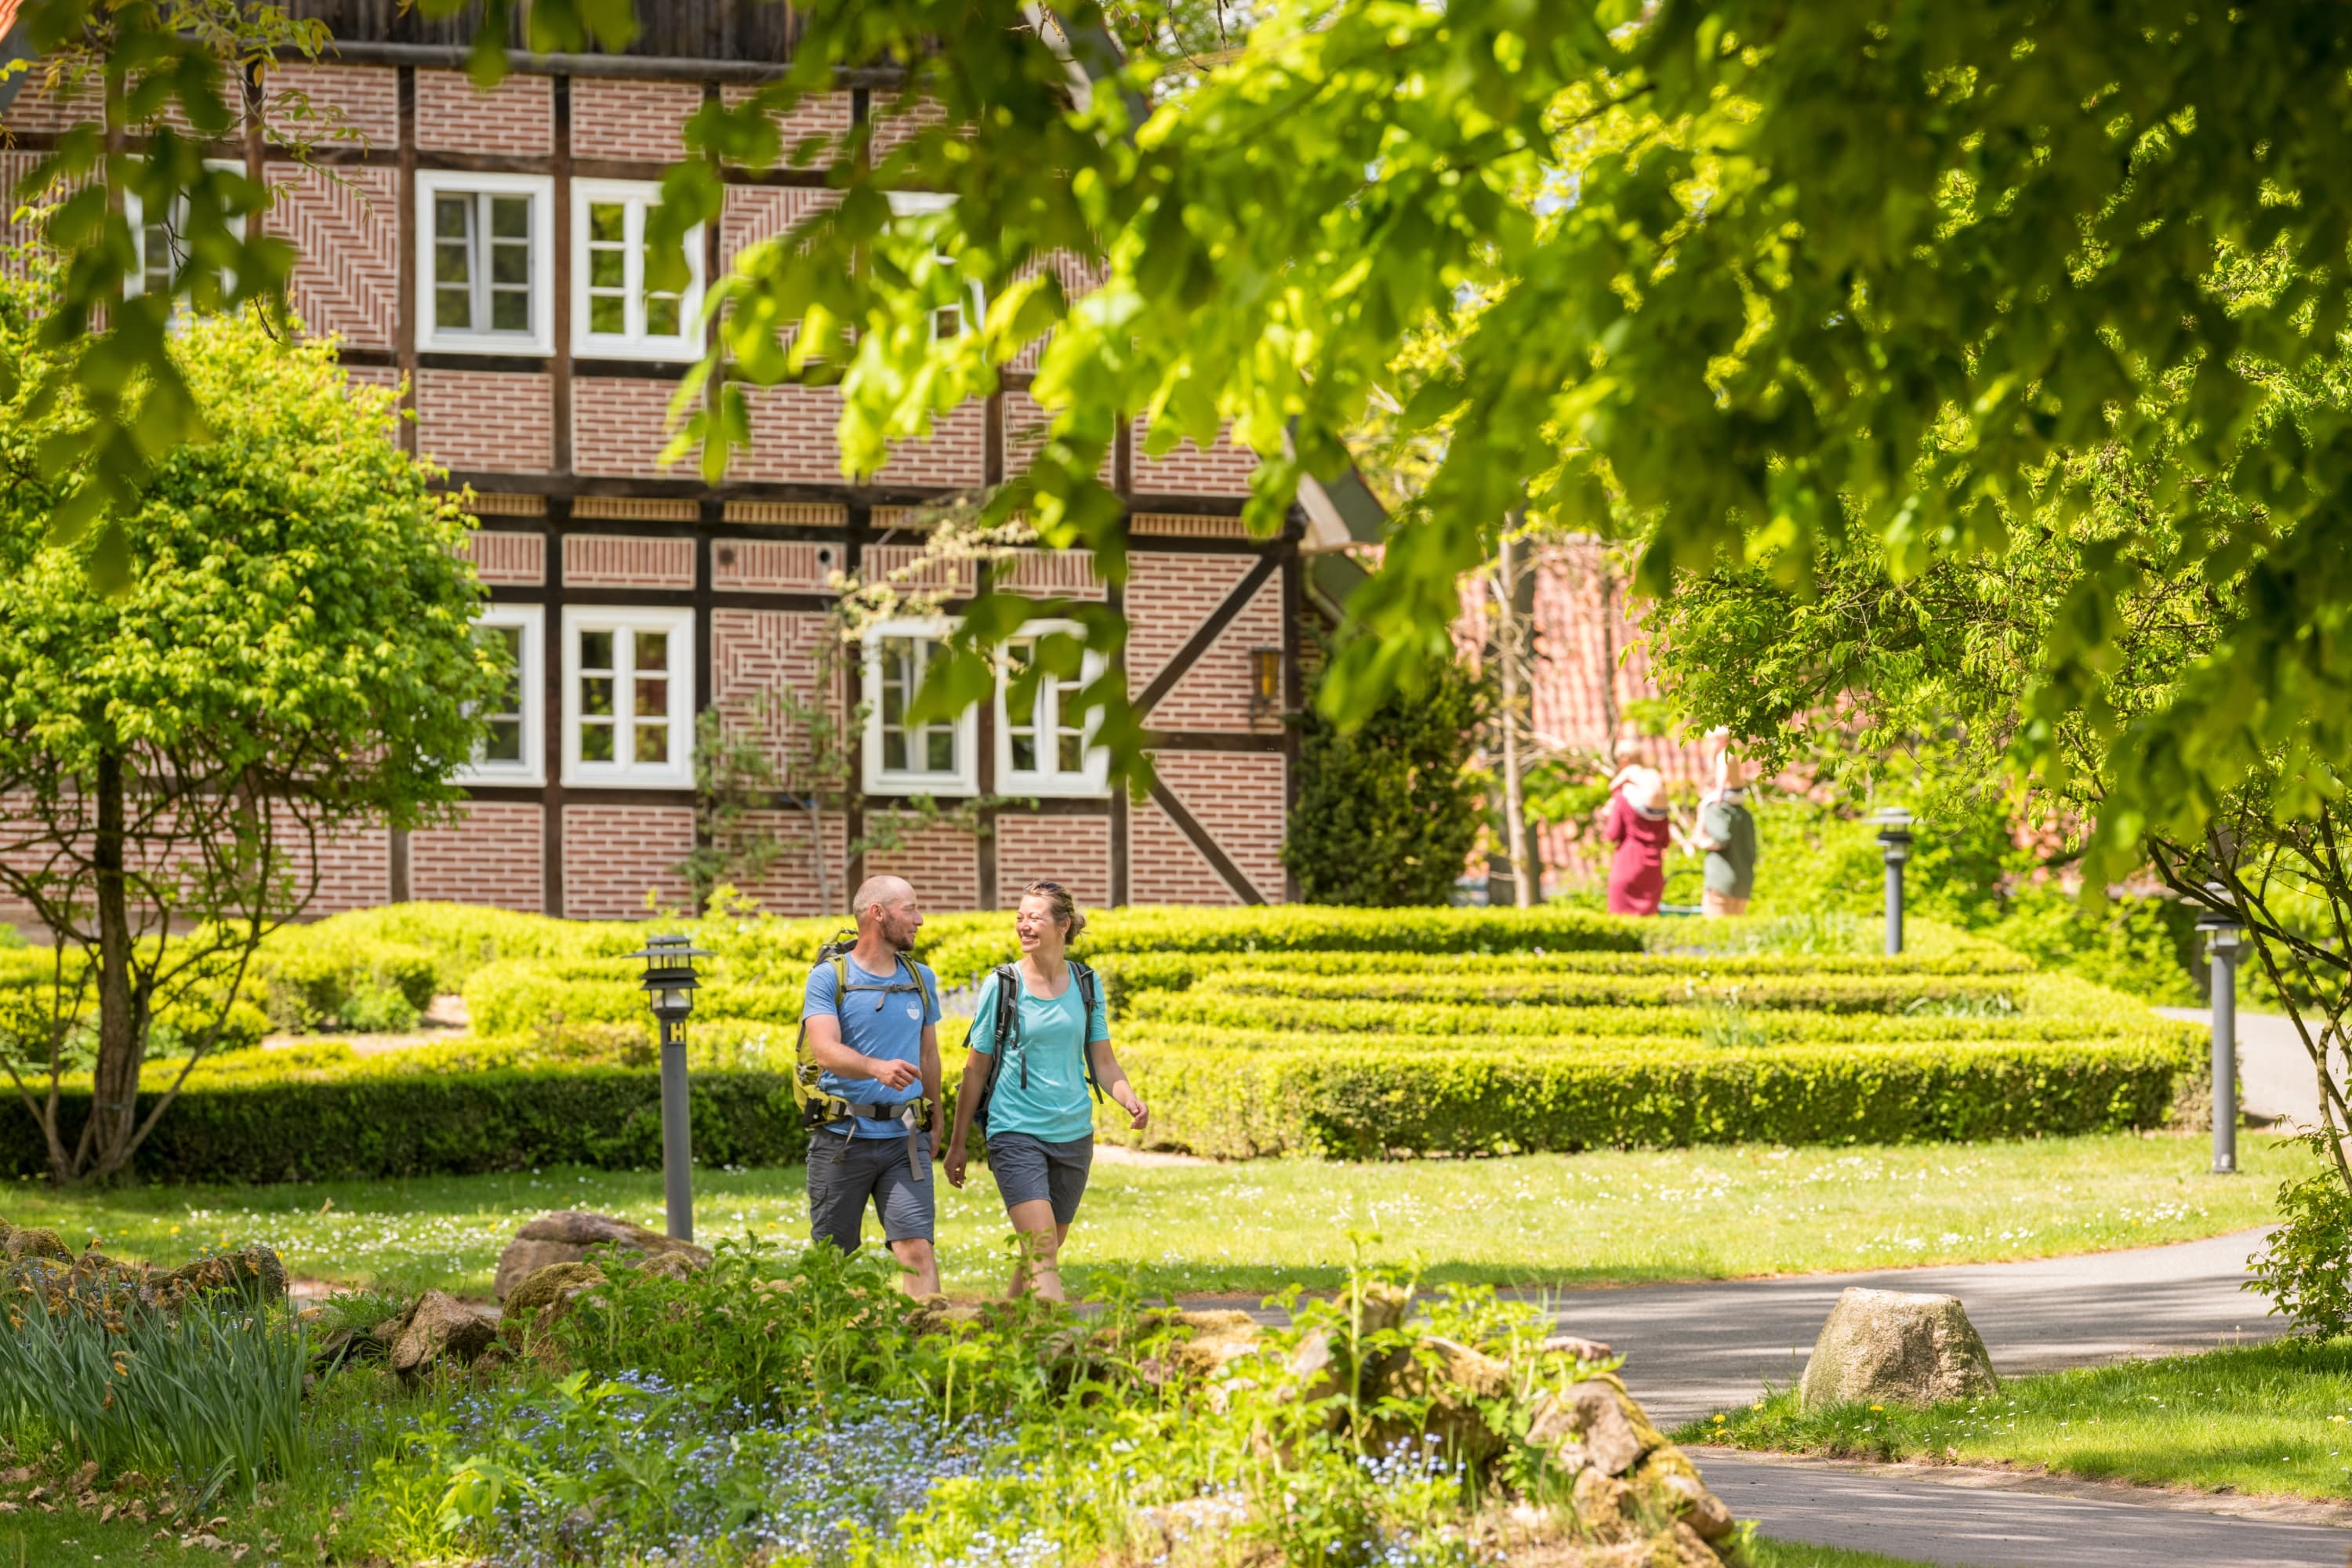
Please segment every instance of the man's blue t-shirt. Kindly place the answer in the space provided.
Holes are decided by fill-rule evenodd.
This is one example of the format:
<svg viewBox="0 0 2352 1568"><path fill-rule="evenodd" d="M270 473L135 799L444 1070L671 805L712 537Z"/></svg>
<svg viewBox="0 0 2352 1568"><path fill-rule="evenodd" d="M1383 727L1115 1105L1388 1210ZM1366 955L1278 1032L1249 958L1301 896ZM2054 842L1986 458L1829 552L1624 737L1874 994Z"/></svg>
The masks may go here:
<svg viewBox="0 0 2352 1568"><path fill-rule="evenodd" d="M1000 1058L989 1089L988 1132L1024 1132L1053 1143L1090 1136L1093 1129L1092 1100L1086 1071L1087 1047L1110 1037L1097 979L1092 1010L1083 1013L1076 976L1071 973L1060 997L1037 998L1023 982L1017 1005L1018 1045L1007 1060L1003 1044L994 1039L999 979L992 972L982 986L968 1042L972 1050ZM1024 1060L1027 1082L1022 1082Z"/></svg>
<svg viewBox="0 0 2352 1568"><path fill-rule="evenodd" d="M894 973L877 975L866 971L851 954L843 959L849 984L847 997L838 997L835 966L829 961L813 968L804 989L803 1021L822 1015L836 1016L845 1046L865 1056L920 1065L922 1031L940 1018L935 975L927 966L905 960ZM902 1090L892 1091L874 1079L842 1079L828 1070L820 1074L820 1089L853 1103L901 1103L919 1098L924 1090L919 1078ZM898 1121L857 1117L854 1135L866 1138L905 1138L908 1129ZM886 991L873 988L908 984L909 971L920 990Z"/></svg>

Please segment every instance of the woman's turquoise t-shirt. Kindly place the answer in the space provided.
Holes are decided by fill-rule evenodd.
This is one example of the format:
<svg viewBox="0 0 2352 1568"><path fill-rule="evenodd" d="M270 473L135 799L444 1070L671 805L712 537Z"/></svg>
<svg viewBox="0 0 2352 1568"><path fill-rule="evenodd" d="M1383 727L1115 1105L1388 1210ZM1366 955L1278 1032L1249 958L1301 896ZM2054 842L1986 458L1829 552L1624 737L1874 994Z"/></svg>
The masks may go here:
<svg viewBox="0 0 2352 1568"><path fill-rule="evenodd" d="M1086 1046L1109 1037L1098 980L1091 1015L1082 1018L1080 988L1074 973L1059 998L1039 999L1023 982L1018 1005L1019 1042L1006 1059L994 1038L999 980L992 972L982 986L968 1043L976 1051L998 1058L988 1104L988 1132L1023 1132L1047 1142L1067 1142L1089 1136L1093 1128L1092 1097L1086 1078Z"/></svg>

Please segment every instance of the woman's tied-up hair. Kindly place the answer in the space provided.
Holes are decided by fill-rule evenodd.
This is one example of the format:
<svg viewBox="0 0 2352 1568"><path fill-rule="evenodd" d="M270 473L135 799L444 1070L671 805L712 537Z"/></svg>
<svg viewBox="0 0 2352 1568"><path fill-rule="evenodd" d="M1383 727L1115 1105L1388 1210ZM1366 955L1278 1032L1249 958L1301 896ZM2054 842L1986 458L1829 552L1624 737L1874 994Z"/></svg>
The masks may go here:
<svg viewBox="0 0 2352 1568"><path fill-rule="evenodd" d="M1039 880L1028 884L1023 890L1023 897L1038 896L1048 900L1053 921L1057 924L1066 924L1066 942L1075 943L1086 927L1087 918L1076 905L1073 897L1061 884L1049 880Z"/></svg>

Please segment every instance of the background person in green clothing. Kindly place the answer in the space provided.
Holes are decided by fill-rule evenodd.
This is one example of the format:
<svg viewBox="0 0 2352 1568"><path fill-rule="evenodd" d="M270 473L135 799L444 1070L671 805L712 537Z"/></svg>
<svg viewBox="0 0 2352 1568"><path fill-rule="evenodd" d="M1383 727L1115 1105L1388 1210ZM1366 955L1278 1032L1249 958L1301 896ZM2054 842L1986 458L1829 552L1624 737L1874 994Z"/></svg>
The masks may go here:
<svg viewBox="0 0 2352 1568"><path fill-rule="evenodd" d="M1022 1247L1008 1294L1016 1297L1030 1289L1047 1300L1065 1300L1057 1262L1087 1183L1093 1149L1093 1104L1087 1067L1091 1055L1094 1082L1126 1111L1135 1131L1148 1125L1149 1114L1113 1054L1098 982L1082 987L1066 952L1085 927L1085 917L1061 885L1041 880L1025 888L1014 921L1023 959L1013 968L1019 990L1011 1040L999 1041L996 1027L1002 972L992 973L980 991L945 1167L949 1183L962 1187L969 1132L983 1094L989 1101L984 1132L989 1163ZM1080 998L1092 991L1091 1007Z"/></svg>
<svg viewBox="0 0 2352 1568"><path fill-rule="evenodd" d="M1717 758L1715 784L1703 795L1693 845L1705 852L1701 913L1708 919L1745 915L1752 894L1754 868L1759 855L1755 823L1745 804L1746 768L1730 756L1727 744Z"/></svg>

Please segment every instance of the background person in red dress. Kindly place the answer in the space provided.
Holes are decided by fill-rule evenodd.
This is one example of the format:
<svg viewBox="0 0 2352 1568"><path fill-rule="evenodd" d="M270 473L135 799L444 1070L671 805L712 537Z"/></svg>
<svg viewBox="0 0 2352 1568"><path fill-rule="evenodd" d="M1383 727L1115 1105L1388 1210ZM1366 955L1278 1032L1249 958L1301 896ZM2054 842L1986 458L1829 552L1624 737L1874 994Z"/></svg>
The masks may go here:
<svg viewBox="0 0 2352 1568"><path fill-rule="evenodd" d="M1645 762L1640 743L1630 740L1619 742L1615 754L1621 765L1612 778L1605 836L1615 847L1608 887L1608 908L1612 913L1649 916L1658 913L1664 885L1664 859L1673 839L1673 826L1666 807L1663 775Z"/></svg>

